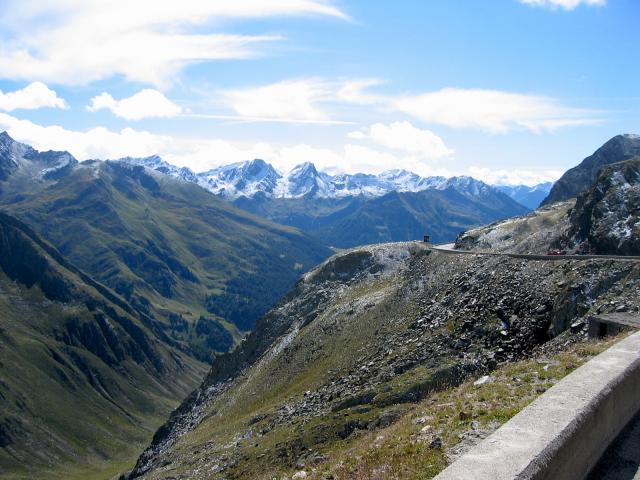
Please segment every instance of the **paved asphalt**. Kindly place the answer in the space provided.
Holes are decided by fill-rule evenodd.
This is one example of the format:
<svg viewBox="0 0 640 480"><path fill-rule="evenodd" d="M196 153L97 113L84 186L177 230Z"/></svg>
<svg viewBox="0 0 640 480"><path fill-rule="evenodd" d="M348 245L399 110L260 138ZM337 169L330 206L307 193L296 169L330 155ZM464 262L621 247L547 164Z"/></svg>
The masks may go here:
<svg viewBox="0 0 640 480"><path fill-rule="evenodd" d="M520 254L505 252L471 251L465 250L458 250L454 249L454 243L430 245L427 248L447 254L462 254L473 255L496 256L505 256L513 258L529 260L549 260L553 261L572 260L610 260L633 261L640 261L640 256L604 255L577 255L573 254L565 255L526 254Z"/></svg>
<svg viewBox="0 0 640 480"><path fill-rule="evenodd" d="M604 454L590 475L587 480L640 480L640 415L635 417Z"/></svg>

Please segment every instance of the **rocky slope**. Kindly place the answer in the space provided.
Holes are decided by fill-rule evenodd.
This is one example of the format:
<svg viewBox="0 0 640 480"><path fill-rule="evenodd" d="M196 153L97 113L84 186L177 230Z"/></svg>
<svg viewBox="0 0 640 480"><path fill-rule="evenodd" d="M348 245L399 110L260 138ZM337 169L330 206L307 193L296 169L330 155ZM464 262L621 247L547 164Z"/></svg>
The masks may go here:
<svg viewBox="0 0 640 480"><path fill-rule="evenodd" d="M468 230L460 234L457 238L455 244L455 249L500 252L508 252L522 254L547 254L550 249L557 249L561 247L560 241L567 233L571 225L569 219L570 214L575 204L575 200L569 200L542 207L526 215L511 218Z"/></svg>
<svg viewBox="0 0 640 480"><path fill-rule="evenodd" d="M616 163L602 169L594 185L579 196L570 216L570 227L563 242L568 248L572 248L584 253L631 255L640 255L640 157L631 160Z"/></svg>
<svg viewBox="0 0 640 480"><path fill-rule="evenodd" d="M300 274L328 256L331 251L316 240L292 228L276 225L235 208L195 184L127 162L75 161L67 152L40 152L12 140L5 133L0 139L0 157L5 164L14 165L8 178L0 182L0 206L27 222L75 264L116 291L139 311L152 314L161 320L163 331L187 353L207 362L215 352L227 351L293 284Z"/></svg>
<svg viewBox="0 0 640 480"><path fill-rule="evenodd" d="M123 299L73 266L22 222L0 212L0 468L2 478L65 478L77 472L101 472L108 477L108 463L116 459L120 464L131 459L166 415L200 380L204 367L175 348L162 332L156 319L138 312Z"/></svg>
<svg viewBox="0 0 640 480"><path fill-rule="evenodd" d="M577 197L582 191L588 188L596 181L599 171L605 166L632 158L640 155L640 136L632 134L616 135L607 142L592 155L586 158L577 166L569 170L555 183L546 199L542 202L543 206Z"/></svg>
<svg viewBox="0 0 640 480"><path fill-rule="evenodd" d="M580 194L577 199L547 205L528 215L509 219L466 231L457 237L456 248L464 250L484 250L520 253L546 254L550 251L561 251L577 254L640 255L640 157L603 167L594 184Z"/></svg>
<svg viewBox="0 0 640 480"><path fill-rule="evenodd" d="M283 301L258 322L257 328L234 352L218 357L203 384L191 395L156 434L153 443L141 457L129 478L281 478L301 469L308 469L346 447L364 431L375 431L401 419L411 405L470 377L479 376L503 363L527 357L554 336L573 326L579 330L581 317L593 311L640 309L640 267L633 262L591 261L530 262L508 258L478 257L432 253L419 243L400 243L359 248L336 255L303 277Z"/></svg>

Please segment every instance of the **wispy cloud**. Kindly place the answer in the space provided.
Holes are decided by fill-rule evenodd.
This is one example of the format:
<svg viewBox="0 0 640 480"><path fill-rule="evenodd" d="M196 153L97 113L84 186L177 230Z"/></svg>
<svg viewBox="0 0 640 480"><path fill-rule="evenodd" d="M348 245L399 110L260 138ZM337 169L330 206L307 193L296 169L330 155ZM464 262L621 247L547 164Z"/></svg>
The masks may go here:
<svg viewBox="0 0 640 480"><path fill-rule="evenodd" d="M298 80L284 81L272 84L249 88L231 90L222 92L223 102L240 117L251 118L271 119L277 121L325 121L329 119L328 114L319 106L321 102L332 99L332 93L328 84L322 81L311 79L309 80Z"/></svg>
<svg viewBox="0 0 640 480"><path fill-rule="evenodd" d="M114 99L109 93L105 92L91 99L90 103L87 107L88 111L94 112L103 109L109 110L116 116L129 120L140 120L146 118L165 118L174 117L178 115L182 112L182 108L170 100L162 93L153 89L144 89L129 97L119 100Z"/></svg>
<svg viewBox="0 0 640 480"><path fill-rule="evenodd" d="M572 10L581 5L594 6L602 6L606 5L606 0L517 0L521 3L532 6L549 8L555 10L559 9Z"/></svg>
<svg viewBox="0 0 640 480"><path fill-rule="evenodd" d="M15 91L4 93L0 90L0 110L9 111L20 109L27 109L31 110L48 107L64 109L69 108L64 99L60 98L55 91L50 89L43 82L33 82L25 87Z"/></svg>
<svg viewBox="0 0 640 480"><path fill-rule="evenodd" d="M278 35L235 35L220 33L220 21L229 18L255 18L276 16L317 15L346 19L347 15L335 6L322 0L237 0L232 2L217 0L183 0L178 3L152 0L114 0L107 2L99 0L67 0L56 2L45 0L7 0L3 5L3 25L20 25L20 28L7 28L0 49L0 77L30 80L34 79L67 84L82 84L120 74L130 80L157 85L165 85L187 65L210 60L246 58L260 54L259 45L281 39Z"/></svg>
<svg viewBox="0 0 640 480"><path fill-rule="evenodd" d="M402 122L393 122L387 125L382 123L377 123L362 131L356 131L349 133L349 137L355 139L365 139L370 140L374 143L388 148L411 154L418 155L430 159L435 159L447 157L453 154L453 150L449 149L441 138L430 130L426 130L415 127L409 122L404 121Z"/></svg>
<svg viewBox="0 0 640 480"><path fill-rule="evenodd" d="M569 107L552 98L541 96L492 90L446 88L441 90L404 97L391 101L391 107L428 123L443 125L454 128L466 128L477 129L492 133L505 133L518 129L526 129L534 132L551 131L563 127L595 124L600 122L594 113L587 110Z"/></svg>

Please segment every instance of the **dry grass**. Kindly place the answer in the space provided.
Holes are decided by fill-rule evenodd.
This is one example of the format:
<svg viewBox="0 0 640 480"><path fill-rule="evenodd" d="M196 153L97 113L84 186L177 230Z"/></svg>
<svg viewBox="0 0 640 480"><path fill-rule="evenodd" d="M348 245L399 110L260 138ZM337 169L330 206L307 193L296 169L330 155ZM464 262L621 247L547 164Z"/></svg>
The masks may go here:
<svg viewBox="0 0 640 480"><path fill-rule="evenodd" d="M307 478L314 479L355 480L430 479L446 467L450 460L448 456L461 447L461 443L472 442L468 437L483 437L511 418L541 394L575 369L622 338L615 337L604 340L586 342L573 345L566 351L558 354L526 360L502 366L492 373L490 382L474 387L474 379L452 389L435 393L420 403L412 405L407 413L396 423L384 429L371 432L358 432L345 441L332 445L325 453L329 460L307 469ZM443 443L441 448L436 447L438 439Z"/></svg>

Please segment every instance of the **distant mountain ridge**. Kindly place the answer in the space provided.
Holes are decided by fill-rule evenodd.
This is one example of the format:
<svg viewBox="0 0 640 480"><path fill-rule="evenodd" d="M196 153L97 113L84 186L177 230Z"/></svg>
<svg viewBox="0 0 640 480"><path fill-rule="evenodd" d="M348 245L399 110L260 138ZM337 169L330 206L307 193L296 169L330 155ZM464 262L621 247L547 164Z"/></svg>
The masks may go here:
<svg viewBox="0 0 640 480"><path fill-rule="evenodd" d="M270 164L261 159L257 159L229 164L200 173L196 173L185 167L176 167L156 156L140 158L125 157L117 160L150 168L180 179L197 184L226 200L233 201L242 197L251 198L260 195L271 198L286 199L307 197L335 199L357 196L380 197L392 192L418 192L430 189L443 190L454 188L463 194L469 193L476 194L482 189L495 188L505 193L515 200L521 199L528 208L537 208L536 200L544 198L550 189L550 183L544 183L531 187L523 185L507 186L491 186L470 176L456 176L448 178L441 176L423 177L415 173L401 169L392 169L376 175L365 173L348 174L344 173L333 175L318 170L312 162L305 162L284 173L280 173ZM534 195L533 200L527 198L528 194ZM466 193L465 189L470 187L471 191Z"/></svg>
<svg viewBox="0 0 640 480"><path fill-rule="evenodd" d="M533 186L519 185L496 185L495 188L508 195L519 203L533 210L535 210L548 195L553 185L553 182L544 182Z"/></svg>

